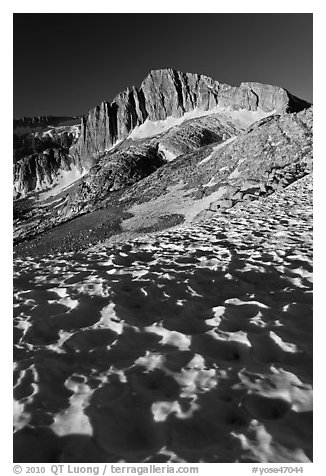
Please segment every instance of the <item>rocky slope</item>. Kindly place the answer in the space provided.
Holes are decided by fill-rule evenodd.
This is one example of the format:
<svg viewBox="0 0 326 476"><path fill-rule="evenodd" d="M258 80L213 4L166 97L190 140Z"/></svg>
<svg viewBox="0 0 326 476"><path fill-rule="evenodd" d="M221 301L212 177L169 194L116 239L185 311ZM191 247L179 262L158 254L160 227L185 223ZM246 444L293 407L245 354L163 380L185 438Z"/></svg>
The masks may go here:
<svg viewBox="0 0 326 476"><path fill-rule="evenodd" d="M178 72L172 69L151 71L138 90L134 87L121 93L110 103L104 102L92 110L80 120L76 118L58 117L46 117L24 118L14 121L14 198L22 198L32 193L53 187L62 178L59 173L67 171L76 172L71 174L74 179L90 169L94 164L118 142L123 140L129 136L137 139L156 135L188 119L215 113L226 117L237 131L258 119L272 113L278 113L298 111L308 106L306 102L293 96L282 88L250 82L241 83L239 87L232 87L202 75ZM245 120L235 113L241 111L252 113ZM218 133L217 127L213 133ZM219 131L222 137L224 131Z"/></svg>
<svg viewBox="0 0 326 476"><path fill-rule="evenodd" d="M125 192L120 202L140 205L131 207L129 211L137 216L146 216L147 221L157 218L159 213L172 213L174 207L186 218L192 219L203 210L216 210L220 208L230 208L241 202L254 200L261 196L266 196L286 186L312 171L312 107L301 112L279 116L272 116L256 123L241 134L224 142L201 148L194 152L179 157Z"/></svg>
<svg viewBox="0 0 326 476"><path fill-rule="evenodd" d="M169 117L180 118L195 110L199 115L209 111L225 109L255 111L260 110L267 114L273 112L277 113L298 111L308 106L306 102L294 97L282 88L251 82L241 83L239 87L234 87L221 83L203 75L179 72L172 69L153 70L142 83L138 90L134 87L119 94L111 103L103 102L82 118L80 138L71 151L71 155L77 155L84 167L89 168L105 150L109 150L116 142L125 138L136 127L149 122L162 121Z"/></svg>
<svg viewBox="0 0 326 476"><path fill-rule="evenodd" d="M196 131L192 135L197 135L195 147L216 141L219 134L220 140L230 137L224 129L233 128L233 135L237 133L253 122L272 113L279 113L297 111L307 107L307 103L293 96L282 88L256 83L243 83L238 87L232 87L202 75L183 73L172 70L156 70L151 72L138 89L134 87L121 93L110 103L104 102L92 110L79 122L79 118L55 117L46 117L24 118L14 121L14 198L23 198L33 193L52 188L60 182L71 183L88 170L115 145L128 137L133 140L147 138L166 131L170 128L201 116L217 114L221 122L213 127L204 127L202 131L202 140L198 143L201 133ZM174 157L181 151L171 149L167 155L164 142L159 149L169 158ZM191 135L188 130L188 137L184 137L184 144L191 144Z"/></svg>
<svg viewBox="0 0 326 476"><path fill-rule="evenodd" d="M78 139L80 131L79 118L55 117L35 117L33 118L25 118L14 120L13 150L14 154L14 168L13 172L14 194L14 198L22 198L32 192L43 190L53 186L61 172L77 169L80 173L82 169L81 163L69 154L69 150L73 143Z"/></svg>
<svg viewBox="0 0 326 476"><path fill-rule="evenodd" d="M297 113L274 115L259 121L242 132L236 130L232 123L222 123L218 114L190 120L149 139L124 141L102 157L90 172L65 193L53 197L30 208L30 203L21 204L15 220L15 242L31 238L57 225L87 213L93 213L95 218L85 217L73 231L69 226L69 239L67 244L62 228L55 242L61 247L71 246L74 241L70 233L79 235L78 226L92 230L92 240L104 239L103 229L109 234L140 232L149 229L153 230L179 222L190 222L221 208L229 208L245 201L251 201L285 187L299 178L311 172L312 168L312 107ZM43 234L42 241L30 241L27 246L37 247L47 238ZM109 231L106 225L110 222L118 224ZM90 236L87 232L87 245Z"/></svg>

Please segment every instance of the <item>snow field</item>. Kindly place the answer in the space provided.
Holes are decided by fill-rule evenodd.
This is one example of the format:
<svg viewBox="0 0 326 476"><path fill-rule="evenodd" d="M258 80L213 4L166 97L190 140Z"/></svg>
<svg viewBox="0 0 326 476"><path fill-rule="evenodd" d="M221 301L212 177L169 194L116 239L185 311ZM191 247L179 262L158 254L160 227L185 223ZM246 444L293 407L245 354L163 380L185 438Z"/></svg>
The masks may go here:
<svg viewBox="0 0 326 476"><path fill-rule="evenodd" d="M306 177L265 199L212 215L210 220L185 227L180 227L111 246L100 245L85 252L69 253L41 258L17 258L15 264L14 326L15 338L15 454L19 461L33 456L34 461L50 462L55 452L62 462L152 461L171 462L311 462L312 357L312 177Z"/></svg>

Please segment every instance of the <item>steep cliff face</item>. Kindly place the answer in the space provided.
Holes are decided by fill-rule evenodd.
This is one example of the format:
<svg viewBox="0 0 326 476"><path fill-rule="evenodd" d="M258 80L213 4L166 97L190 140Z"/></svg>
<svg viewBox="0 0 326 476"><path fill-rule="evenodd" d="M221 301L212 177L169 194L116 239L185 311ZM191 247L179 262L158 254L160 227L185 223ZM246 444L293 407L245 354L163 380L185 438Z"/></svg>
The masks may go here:
<svg viewBox="0 0 326 476"><path fill-rule="evenodd" d="M228 131L232 129L237 133L256 120L273 113L296 112L308 107L308 103L293 96L283 88L251 82L241 83L239 87L234 87L224 84L202 75L178 72L172 69L153 70L142 83L139 89L133 87L119 94L111 103L103 102L82 118L49 116L19 119L14 121L14 198L21 198L32 192L51 187L55 184L61 172L75 170L74 177L89 169L118 142L129 136L136 140L154 136L167 131L170 127L192 118L215 114L218 115L220 124L223 115L227 119L221 130L227 125ZM242 121L233 115L244 112L248 113L251 118ZM168 153L171 158L178 155L170 140ZM161 149L164 155L166 144L162 144ZM212 134L218 134L222 131L214 130Z"/></svg>
<svg viewBox="0 0 326 476"><path fill-rule="evenodd" d="M81 172L82 168L77 157L71 157L69 154L70 147L78 140L80 129L78 118L47 117L36 117L32 118L24 118L14 121L13 149L14 157L13 182L14 186L14 198L21 198L34 191L38 191L52 186L55 182L61 172L70 171L74 169Z"/></svg>
<svg viewBox="0 0 326 476"><path fill-rule="evenodd" d="M42 152L25 157L14 164L14 198L23 198L31 192L44 190L53 187L60 179L63 172L74 172L74 177L81 176L83 170L79 162L70 156L67 149L61 148L48 148Z"/></svg>
<svg viewBox="0 0 326 476"><path fill-rule="evenodd" d="M81 134L79 140L71 149L71 154L78 157L84 167L90 168L101 154L111 148L116 142L126 138L135 127L142 124L146 121L163 121L169 117L180 118L192 111L196 110L199 116L208 111L221 111L226 108L233 110L261 111L267 115L271 113L297 112L309 106L308 103L293 96L283 89L278 87L251 82L241 83L239 87L234 87L224 84L202 75L178 72L172 69L153 70L145 79L138 90L134 87L125 91L117 96L111 103L104 102L89 112L81 121Z"/></svg>

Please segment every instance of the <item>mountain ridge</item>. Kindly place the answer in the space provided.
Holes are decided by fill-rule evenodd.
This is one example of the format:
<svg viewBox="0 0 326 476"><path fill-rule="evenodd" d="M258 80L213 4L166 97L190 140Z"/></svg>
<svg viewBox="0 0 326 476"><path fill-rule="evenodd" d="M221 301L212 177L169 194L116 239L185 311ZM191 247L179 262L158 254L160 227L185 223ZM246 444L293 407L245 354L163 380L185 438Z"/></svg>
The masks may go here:
<svg viewBox="0 0 326 476"><path fill-rule="evenodd" d="M180 72L173 69L152 70L142 82L139 89L133 86L120 93L110 102L104 101L88 112L81 120L81 136L71 150L71 154L79 157L83 166L89 168L94 164L100 153L111 148L116 142L125 138L137 126L143 124L146 120L153 121L163 120L171 116L177 118L197 108L203 112L208 111L217 106L230 107L234 110L244 109L252 111L256 111L258 107L267 113L276 112L297 112L311 105L308 102L297 98L284 89L276 86L265 85L255 82L242 82L239 87L235 87L220 83L207 76Z"/></svg>
<svg viewBox="0 0 326 476"><path fill-rule="evenodd" d="M308 107L309 103L294 96L284 89L279 87L252 82L243 82L238 86L229 86L204 75L193 73L185 73L171 69L151 70L138 89L133 86L117 94L111 102L105 101L91 109L86 115L80 117L54 116L25 117L14 120L14 198L22 198L35 191L50 188L56 184L63 172L77 170L75 176L91 169L101 156L128 137L135 138L148 137L153 128L152 136L158 134L157 126L161 125L164 130L187 119L215 113L224 115L237 114L244 110L253 117L245 121L247 125L262 117L274 113L296 112ZM53 130L52 136L48 131ZM141 133L136 132L141 128Z"/></svg>
<svg viewBox="0 0 326 476"><path fill-rule="evenodd" d="M111 103L103 102L81 118L81 125L49 125L53 118L25 120L26 124L48 123L47 127L22 137L21 149L16 153L23 155L16 160L14 166L14 188L17 198L14 208L15 243L37 239L40 233L47 233L55 227L89 214L94 214L104 223L104 234L121 233L122 228L130 225L132 230L155 229L193 219L201 212L204 216L214 211L235 206L239 202L252 200L286 186L312 170L312 109L307 102L295 97L282 88L251 82L241 83L239 87L229 86L202 75L183 73L171 70L153 70L141 84L139 90L132 87L117 95ZM252 181L249 175L260 169L260 175ZM178 188L169 195L167 191L171 185ZM88 222L87 218L78 220L79 224ZM147 222L141 215L153 217ZM176 215L172 209L177 206L179 211ZM150 204L139 208L144 201ZM165 206L166 214L160 213Z"/></svg>
<svg viewBox="0 0 326 476"><path fill-rule="evenodd" d="M106 153L92 169L68 190L42 202L35 202L32 208L26 203L15 219L15 241L21 251L25 249L35 252L54 240L54 248L83 246L125 231L139 233L145 230L155 230L194 220L197 215L206 216L268 195L287 186L312 171L312 107L298 113L271 116L256 123L240 134L233 136L231 131L221 140L220 136L208 136L207 142L200 140L191 147L187 131L193 134L191 127L198 119L174 128L162 135L138 143L125 141L113 150ZM171 161L164 161L160 148L163 143L166 149L179 147L179 155ZM196 131L202 132L196 124ZM184 138L188 146L185 150ZM204 123L204 131L208 130Z"/></svg>

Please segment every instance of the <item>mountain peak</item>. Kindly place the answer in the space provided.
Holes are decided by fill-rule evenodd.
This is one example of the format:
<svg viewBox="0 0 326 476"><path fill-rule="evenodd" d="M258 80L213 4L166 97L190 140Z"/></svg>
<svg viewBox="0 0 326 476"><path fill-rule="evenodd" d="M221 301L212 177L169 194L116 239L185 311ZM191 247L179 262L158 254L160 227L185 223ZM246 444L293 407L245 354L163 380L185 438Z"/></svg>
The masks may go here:
<svg viewBox="0 0 326 476"><path fill-rule="evenodd" d="M276 113L281 113L301 110L309 106L308 103L293 96L284 89L276 86L262 84L257 82L244 82L237 86L232 86L221 83L206 75L178 71L172 68L152 69L139 87L129 87L122 91L110 102L102 102L81 119L81 133L77 142L71 150L71 154L81 159L82 166L89 169L103 152L111 148L116 142L124 139L138 126L142 125L146 120L153 122L179 119L189 114L206 115L210 112L237 111L241 110L253 112L259 110L261 116Z"/></svg>
<svg viewBox="0 0 326 476"><path fill-rule="evenodd" d="M92 165L98 156L99 152L107 150L119 140L126 138L136 126L143 124L146 120L155 122L165 120L169 118L179 118L195 110L200 116L216 109L255 111L259 110L266 115L273 113L296 112L311 106L307 102L293 96L284 89L280 87L253 82L244 82L237 86L232 86L224 84L205 75L181 72L172 68L152 69L138 89L136 87L128 88L116 96L112 102L107 104L100 115L97 107L89 112L88 116L82 120L82 132L73 152L81 158L87 168Z"/></svg>

